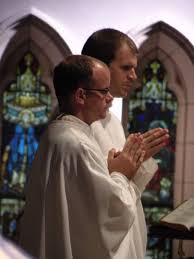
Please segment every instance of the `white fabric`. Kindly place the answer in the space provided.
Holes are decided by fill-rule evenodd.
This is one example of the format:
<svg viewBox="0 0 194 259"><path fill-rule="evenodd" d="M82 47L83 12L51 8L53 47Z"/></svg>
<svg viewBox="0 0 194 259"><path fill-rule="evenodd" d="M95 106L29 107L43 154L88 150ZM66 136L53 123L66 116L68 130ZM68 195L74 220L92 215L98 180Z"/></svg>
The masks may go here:
<svg viewBox="0 0 194 259"><path fill-rule="evenodd" d="M132 242L131 242L133 234L130 228L134 223L140 198L140 193L136 185L129 181L122 175L115 172L110 177L107 167L106 161L98 145L92 135L91 129L87 124L72 116L66 116L61 120L52 121L41 140L37 153L33 162L27 192L27 198L24 213L21 224L21 245L30 253L37 258L47 259L142 259L142 249L136 251Z"/></svg>
<svg viewBox="0 0 194 259"><path fill-rule="evenodd" d="M104 120L97 121L92 124L93 135L98 143L102 151L104 156L107 157L108 151L112 148L116 148L117 151L122 149L126 141L124 132L121 123L113 113L109 112ZM138 199L136 203L135 218L130 230L130 236L129 245L132 250L130 258L137 259L143 259L145 255L146 251L147 239L147 233L144 212L142 206L141 199ZM131 188L135 190L135 186L141 193L145 188L147 184L151 179L156 171L158 167L154 159L152 157L143 163L143 165L139 169L132 181L130 181L129 186L129 194L130 196Z"/></svg>
<svg viewBox="0 0 194 259"><path fill-rule="evenodd" d="M32 257L28 255L22 250L10 241L2 236L0 236L0 258L3 259L32 259Z"/></svg>

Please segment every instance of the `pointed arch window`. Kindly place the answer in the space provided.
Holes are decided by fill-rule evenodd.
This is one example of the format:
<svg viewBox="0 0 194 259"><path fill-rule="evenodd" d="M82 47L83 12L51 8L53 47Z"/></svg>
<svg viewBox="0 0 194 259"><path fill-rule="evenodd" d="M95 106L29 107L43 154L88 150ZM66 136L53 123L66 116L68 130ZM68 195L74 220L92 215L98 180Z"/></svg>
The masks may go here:
<svg viewBox="0 0 194 259"><path fill-rule="evenodd" d="M174 175L175 153L176 126L177 118L178 104L177 99L173 92L168 87L168 80L167 73L162 63L157 59L152 59L144 70L142 74L141 88L136 90L130 97L128 105L128 132L144 132L153 128L159 127L164 128L168 128L170 133L170 144L153 157L157 160L159 167L153 178L142 195L142 199L147 223L149 225L158 222L160 218L173 208L173 179ZM158 240L150 238L148 244L148 254L153 257L158 252L156 247L159 247ZM170 251L169 247L170 245L168 239L163 245L164 250L162 258L168 258Z"/></svg>
<svg viewBox="0 0 194 259"><path fill-rule="evenodd" d="M27 52L20 61L16 69L16 79L7 86L3 94L3 124L1 170L1 182L0 189L1 193L0 212L0 220L1 226L6 235L11 236L15 236L16 226L16 217L24 203L24 188L28 178L28 171L31 166L35 153L37 149L40 135L51 115L51 96L49 88L41 81L41 68L36 58L31 52Z"/></svg>

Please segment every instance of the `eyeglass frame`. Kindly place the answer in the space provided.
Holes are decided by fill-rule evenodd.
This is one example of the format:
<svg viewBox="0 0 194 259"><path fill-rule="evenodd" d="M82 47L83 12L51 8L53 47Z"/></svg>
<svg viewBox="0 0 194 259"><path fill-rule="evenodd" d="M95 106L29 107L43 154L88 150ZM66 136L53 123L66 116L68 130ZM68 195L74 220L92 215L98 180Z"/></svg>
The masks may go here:
<svg viewBox="0 0 194 259"><path fill-rule="evenodd" d="M101 93L102 93L103 96L107 96L108 94L109 92L110 94L110 88L106 87L108 88L101 89L93 88L82 88L82 89L90 91L97 91Z"/></svg>

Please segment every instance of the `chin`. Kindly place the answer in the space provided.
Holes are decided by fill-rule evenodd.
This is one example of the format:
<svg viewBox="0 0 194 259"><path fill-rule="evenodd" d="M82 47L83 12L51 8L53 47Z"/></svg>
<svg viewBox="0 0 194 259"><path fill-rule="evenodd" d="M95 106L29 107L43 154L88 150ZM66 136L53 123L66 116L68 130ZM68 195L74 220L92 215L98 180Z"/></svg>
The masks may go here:
<svg viewBox="0 0 194 259"><path fill-rule="evenodd" d="M109 108L112 107L112 100L110 104L108 104L107 110L107 112Z"/></svg>
<svg viewBox="0 0 194 259"><path fill-rule="evenodd" d="M107 110L104 114L103 113L100 119L105 119L107 114Z"/></svg>

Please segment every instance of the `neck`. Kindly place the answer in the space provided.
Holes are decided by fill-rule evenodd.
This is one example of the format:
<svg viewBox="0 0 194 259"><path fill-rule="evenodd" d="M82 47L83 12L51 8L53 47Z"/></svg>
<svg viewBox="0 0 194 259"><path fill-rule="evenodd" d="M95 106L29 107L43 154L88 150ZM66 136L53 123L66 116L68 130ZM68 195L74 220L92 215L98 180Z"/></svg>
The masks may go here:
<svg viewBox="0 0 194 259"><path fill-rule="evenodd" d="M72 115L76 117L84 122L89 125L91 125L94 121L95 120L91 119L92 115L91 117L90 112L85 109L84 109L78 105L72 104L67 103L67 105L65 104L63 105L63 109L61 109L61 114L63 113L65 115Z"/></svg>
<svg viewBox="0 0 194 259"><path fill-rule="evenodd" d="M90 119L88 115L89 114L85 114L82 112L78 112L74 114L72 114L87 124L90 125L93 123L93 120Z"/></svg>

